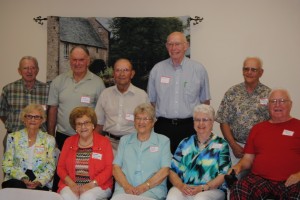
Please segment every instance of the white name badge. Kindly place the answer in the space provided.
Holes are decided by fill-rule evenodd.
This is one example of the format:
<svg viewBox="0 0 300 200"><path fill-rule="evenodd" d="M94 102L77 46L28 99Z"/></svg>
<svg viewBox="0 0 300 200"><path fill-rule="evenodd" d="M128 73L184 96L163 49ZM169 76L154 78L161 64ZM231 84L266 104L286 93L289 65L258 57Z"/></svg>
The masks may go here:
<svg viewBox="0 0 300 200"><path fill-rule="evenodd" d="M160 82L163 83L167 83L167 85L170 81L170 77L166 77L162 76Z"/></svg>
<svg viewBox="0 0 300 200"><path fill-rule="evenodd" d="M268 99L266 98L261 98L260 101L260 105L267 105L268 103Z"/></svg>
<svg viewBox="0 0 300 200"><path fill-rule="evenodd" d="M82 96L81 99L81 103L90 103L90 97L86 96Z"/></svg>
<svg viewBox="0 0 300 200"><path fill-rule="evenodd" d="M284 130L282 134L282 135L289 136L293 136L294 132L295 131Z"/></svg>
<svg viewBox="0 0 300 200"><path fill-rule="evenodd" d="M158 152L159 151L159 147L157 146L150 146L150 152L154 153L152 152Z"/></svg>
<svg viewBox="0 0 300 200"><path fill-rule="evenodd" d="M214 143L211 148L216 149L221 149L223 145L219 143Z"/></svg>
<svg viewBox="0 0 300 200"><path fill-rule="evenodd" d="M126 120L130 121L134 121L134 115L132 114L126 114L125 117Z"/></svg>
<svg viewBox="0 0 300 200"><path fill-rule="evenodd" d="M41 105L43 108L45 112L47 110L47 106L45 105Z"/></svg>
<svg viewBox="0 0 300 200"><path fill-rule="evenodd" d="M42 154L44 151L44 147L42 146L35 146L35 150L36 154Z"/></svg>
<svg viewBox="0 0 300 200"><path fill-rule="evenodd" d="M92 158L95 159L102 160L102 154L98 153L92 153Z"/></svg>

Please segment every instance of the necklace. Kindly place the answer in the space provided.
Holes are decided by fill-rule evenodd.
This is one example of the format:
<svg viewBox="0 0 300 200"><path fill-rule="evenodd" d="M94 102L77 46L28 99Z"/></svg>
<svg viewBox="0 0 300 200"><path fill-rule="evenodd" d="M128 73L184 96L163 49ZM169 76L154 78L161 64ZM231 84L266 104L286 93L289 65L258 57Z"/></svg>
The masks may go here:
<svg viewBox="0 0 300 200"><path fill-rule="evenodd" d="M213 136L213 134L212 132L207 140L205 140L202 144L201 142L198 138L196 134L196 137L198 144L203 146L206 147L206 146Z"/></svg>
<svg viewBox="0 0 300 200"><path fill-rule="evenodd" d="M87 144L83 145L80 141L79 139L78 145L79 143L79 147L84 147L82 148L86 147L90 147L93 143L93 140L92 140Z"/></svg>

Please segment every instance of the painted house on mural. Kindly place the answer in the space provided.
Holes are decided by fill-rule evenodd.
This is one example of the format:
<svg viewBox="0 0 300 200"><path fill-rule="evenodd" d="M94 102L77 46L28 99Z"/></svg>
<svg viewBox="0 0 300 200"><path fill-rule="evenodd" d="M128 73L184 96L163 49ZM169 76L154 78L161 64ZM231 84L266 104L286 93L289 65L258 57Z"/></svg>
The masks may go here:
<svg viewBox="0 0 300 200"><path fill-rule="evenodd" d="M107 63L108 59L109 51L109 42L110 32L95 18L63 17L48 17L48 21L47 26L48 26L47 37L48 48L47 65L47 82L53 80L57 75L65 72L70 69L69 62L69 53L73 46L80 45L85 45L88 49L90 53L91 62L100 63ZM104 66L103 65L98 67L100 68Z"/></svg>

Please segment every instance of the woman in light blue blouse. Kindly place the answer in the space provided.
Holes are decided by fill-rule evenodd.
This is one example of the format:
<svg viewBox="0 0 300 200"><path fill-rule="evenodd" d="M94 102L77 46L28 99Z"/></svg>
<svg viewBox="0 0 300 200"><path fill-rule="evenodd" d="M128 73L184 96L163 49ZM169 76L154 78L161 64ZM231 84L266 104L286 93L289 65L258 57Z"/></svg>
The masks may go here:
<svg viewBox="0 0 300 200"><path fill-rule="evenodd" d="M40 130L40 127L46 119L46 115L43 106L36 104L30 104L22 110L20 116L25 126L25 128L21 130L8 134L7 142L7 146L2 165L3 170L5 174L4 182L2 184L2 188L10 187L17 188L23 188L45 190L50 190L46 186L51 180L53 176L55 168L55 141L54 137Z"/></svg>
<svg viewBox="0 0 300 200"><path fill-rule="evenodd" d="M228 143L222 138L212 133L215 114L214 109L208 105L203 104L195 106L193 115L194 121L194 128L197 132L196 134L182 140L176 150L171 163L171 168L169 177L173 186L168 193L167 200L221 200L225 199L226 186L224 182L224 177L231 165Z"/></svg>
<svg viewBox="0 0 300 200"><path fill-rule="evenodd" d="M150 103L144 103L135 108L134 115L134 123L137 133L132 133L121 138L117 153L113 163L113 174L116 181L115 189L112 200L164 200L167 194L166 179L169 173L169 169L171 160L170 143L169 139L165 136L156 133L152 130L155 122L155 111L153 107Z"/></svg>

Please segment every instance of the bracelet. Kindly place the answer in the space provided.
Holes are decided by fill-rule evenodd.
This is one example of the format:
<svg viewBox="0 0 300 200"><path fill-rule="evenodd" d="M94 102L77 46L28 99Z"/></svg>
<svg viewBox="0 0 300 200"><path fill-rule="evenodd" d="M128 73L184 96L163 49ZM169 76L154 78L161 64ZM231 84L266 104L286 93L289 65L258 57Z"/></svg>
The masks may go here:
<svg viewBox="0 0 300 200"><path fill-rule="evenodd" d="M204 185L201 185L202 192L209 190L210 190L210 186L207 184ZM207 190L204 189L204 186L206 185L207 186Z"/></svg>
<svg viewBox="0 0 300 200"><path fill-rule="evenodd" d="M150 188L150 183L148 182L146 182L146 184L148 187L149 190Z"/></svg>
<svg viewBox="0 0 300 200"><path fill-rule="evenodd" d="M207 184L206 184L208 188L206 189L209 190L210 190L210 186Z"/></svg>
<svg viewBox="0 0 300 200"><path fill-rule="evenodd" d="M92 181L95 187L99 186L98 185L97 181L95 180Z"/></svg>

